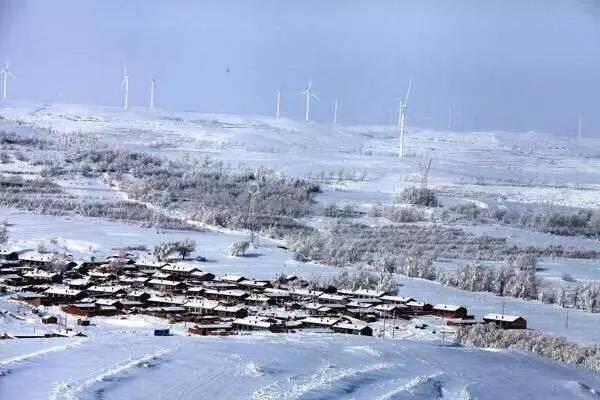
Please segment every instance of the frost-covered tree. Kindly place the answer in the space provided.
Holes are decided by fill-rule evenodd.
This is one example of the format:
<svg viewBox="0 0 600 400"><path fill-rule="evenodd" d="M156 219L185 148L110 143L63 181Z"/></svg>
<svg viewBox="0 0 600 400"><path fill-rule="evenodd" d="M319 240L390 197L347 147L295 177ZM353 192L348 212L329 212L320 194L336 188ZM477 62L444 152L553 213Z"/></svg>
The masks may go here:
<svg viewBox="0 0 600 400"><path fill-rule="evenodd" d="M240 241L232 243L228 248L227 251L227 255L239 257L240 256L244 256L247 250L249 249L250 243L249 241Z"/></svg>
<svg viewBox="0 0 600 400"><path fill-rule="evenodd" d="M8 231L7 227L4 225L0 225L0 244L5 244L7 243L9 238Z"/></svg>

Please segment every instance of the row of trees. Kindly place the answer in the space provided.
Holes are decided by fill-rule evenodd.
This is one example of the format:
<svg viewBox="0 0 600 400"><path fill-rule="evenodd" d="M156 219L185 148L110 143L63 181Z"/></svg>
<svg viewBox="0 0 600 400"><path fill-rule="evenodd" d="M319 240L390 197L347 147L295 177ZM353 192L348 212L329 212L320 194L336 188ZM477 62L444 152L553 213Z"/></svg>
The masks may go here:
<svg viewBox="0 0 600 400"><path fill-rule="evenodd" d="M585 346L566 341L566 339L544 335L540 333L526 330L505 330L497 328L495 324L486 324L469 327L462 327L457 330L457 341L462 344L468 346L487 348L513 349L531 352L550 359L586 368L596 372L600 372L600 346Z"/></svg>
<svg viewBox="0 0 600 400"><path fill-rule="evenodd" d="M316 289L332 286L338 289L351 290L367 289L374 290L384 291L392 294L396 294L398 290L396 281L392 273L378 269L370 268L367 266L363 265L350 269L344 269L334 275L328 276L315 277L309 280L309 284L311 288Z"/></svg>

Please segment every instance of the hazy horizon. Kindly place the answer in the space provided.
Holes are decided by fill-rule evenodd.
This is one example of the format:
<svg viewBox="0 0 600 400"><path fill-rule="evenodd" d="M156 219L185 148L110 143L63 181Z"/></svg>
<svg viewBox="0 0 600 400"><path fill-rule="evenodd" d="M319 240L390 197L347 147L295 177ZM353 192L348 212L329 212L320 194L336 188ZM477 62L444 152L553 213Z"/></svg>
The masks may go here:
<svg viewBox="0 0 600 400"><path fill-rule="evenodd" d="M408 125L445 129L449 107L453 108L453 126L458 129L542 130L561 135L574 135L580 111L584 113L584 134L593 135L600 122L593 112L600 101L600 74L595 70L599 62L600 15L597 1L491 1L483 3L470 0L451 2L428 0L399 2L387 0L373 2L345 0L289 2L269 0L251 4L243 1L138 1L120 2L113 0L82 2L63 0L48 2L40 0L0 0L0 60L9 57L16 79L9 82L9 99L25 101L120 105L123 62L127 62L131 80L131 106L147 105L150 78L158 80L157 106L170 109L239 114L274 114L276 88L282 85L283 96L282 115L301 120L304 112L301 94L310 78L320 101L314 104L313 115L316 121L331 121L334 97L340 97L339 121L372 124L392 123L409 78L414 82L409 107Z"/></svg>

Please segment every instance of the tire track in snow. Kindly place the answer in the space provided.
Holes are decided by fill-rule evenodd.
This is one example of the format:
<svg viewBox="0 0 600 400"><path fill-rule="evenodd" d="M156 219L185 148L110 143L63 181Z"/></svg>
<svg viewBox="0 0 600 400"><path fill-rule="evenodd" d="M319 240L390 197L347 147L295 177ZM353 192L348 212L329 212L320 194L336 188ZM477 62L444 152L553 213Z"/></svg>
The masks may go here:
<svg viewBox="0 0 600 400"><path fill-rule="evenodd" d="M325 398L337 399L342 394L350 394L363 385L370 384L376 382L380 379L378 372L394 367L393 365L384 363L367 366L341 370L337 370L333 367L329 366L321 369L315 374L303 379L305 383L299 384L294 382L295 377L290 377L285 381L279 381L263 388L258 389L253 395L252 400L296 400L313 398L316 399L327 399ZM330 396L325 393L329 392Z"/></svg>
<svg viewBox="0 0 600 400"><path fill-rule="evenodd" d="M407 383L395 390L386 394L378 399L381 400L393 400L416 399L431 400L442 399L443 396L442 391L442 386L441 381L437 379L440 374L436 374L432 375L427 375L417 376Z"/></svg>
<svg viewBox="0 0 600 400"><path fill-rule="evenodd" d="M125 362L111 366L102 373L86 380L79 384L70 383L64 381L57 384L50 399L53 400L75 400L79 399L81 394L95 385L108 381L112 378L128 371L134 368L140 367L169 353L176 349L164 349L157 352L138 358L129 360Z"/></svg>

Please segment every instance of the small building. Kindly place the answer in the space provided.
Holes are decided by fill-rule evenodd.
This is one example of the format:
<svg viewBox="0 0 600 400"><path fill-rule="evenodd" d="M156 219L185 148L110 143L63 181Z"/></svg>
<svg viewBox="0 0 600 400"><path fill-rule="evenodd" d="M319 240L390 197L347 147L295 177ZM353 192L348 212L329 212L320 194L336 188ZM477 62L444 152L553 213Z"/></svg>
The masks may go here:
<svg viewBox="0 0 600 400"><path fill-rule="evenodd" d="M221 276L220 280L227 283L234 283L236 284L242 281L246 280L246 278L242 276L238 275L226 275L222 277Z"/></svg>
<svg viewBox="0 0 600 400"><path fill-rule="evenodd" d="M416 314L419 315L431 313L434 306L428 303L415 301L410 301L406 303L406 305L412 314Z"/></svg>
<svg viewBox="0 0 600 400"><path fill-rule="evenodd" d="M248 310L244 307L240 305L224 306L226 305L219 305L213 309L217 316L221 317L230 318L245 318L248 314Z"/></svg>
<svg viewBox="0 0 600 400"><path fill-rule="evenodd" d="M83 318L78 318L77 321L77 325L80 326L90 326L90 319L85 317Z"/></svg>
<svg viewBox="0 0 600 400"><path fill-rule="evenodd" d="M235 301L241 302L250 295L244 290L233 289L227 290L218 290L208 289L204 291L204 296L208 299L214 300Z"/></svg>
<svg viewBox="0 0 600 400"><path fill-rule="evenodd" d="M66 306L62 307L62 311L66 313L81 316L88 317L92 317L98 315L99 308L93 303L74 303Z"/></svg>
<svg viewBox="0 0 600 400"><path fill-rule="evenodd" d="M61 275L55 272L49 272L42 270L33 270L25 273L23 276L27 284L37 284L52 283L56 283L61 281Z"/></svg>
<svg viewBox="0 0 600 400"><path fill-rule="evenodd" d="M192 327L188 328L188 333L193 334L204 336L222 336L231 334L233 327L232 323L220 322L214 322L216 323L202 324L197 324Z"/></svg>
<svg viewBox="0 0 600 400"><path fill-rule="evenodd" d="M267 331L275 333L285 332L286 328L285 325L276 320L272 318L266 317L254 316L233 320L232 326L234 330L243 331Z"/></svg>
<svg viewBox="0 0 600 400"><path fill-rule="evenodd" d="M384 303L389 304L407 304L407 303L415 301L415 299L411 297L399 296L385 295L380 297L380 298Z"/></svg>
<svg viewBox="0 0 600 400"><path fill-rule="evenodd" d="M51 315L47 315L47 316L42 317L41 322L44 324L57 324L58 321L56 316Z"/></svg>
<svg viewBox="0 0 600 400"><path fill-rule="evenodd" d="M52 287L47 290L44 293L47 297L49 303L54 304L61 304L73 302L83 298L84 292L80 290L71 289L62 287Z"/></svg>
<svg viewBox="0 0 600 400"><path fill-rule="evenodd" d="M180 281L169 280L163 279L151 279L147 284L157 290L170 294L180 293L187 287L185 283Z"/></svg>
<svg viewBox="0 0 600 400"><path fill-rule="evenodd" d="M252 294L249 296L244 300L245 304L252 306L260 306L264 307L268 306L272 306L276 304L276 300L263 294Z"/></svg>
<svg viewBox="0 0 600 400"><path fill-rule="evenodd" d="M410 310L408 306L404 304L394 303L392 304L381 304L374 307L375 311L380 313L384 316L389 318L389 317L393 318L408 314Z"/></svg>
<svg viewBox="0 0 600 400"><path fill-rule="evenodd" d="M527 329L527 322L524 318L520 316L501 314L488 314L483 317L484 323L494 323L499 327L503 329Z"/></svg>
<svg viewBox="0 0 600 400"><path fill-rule="evenodd" d="M212 281L215 279L215 275L211 273L198 270L199 271L196 271L192 272L189 278L190 280L200 282L205 282Z"/></svg>
<svg viewBox="0 0 600 400"><path fill-rule="evenodd" d="M88 288L86 290L89 294L95 297L110 297L123 296L127 293L124 287L119 285L96 285Z"/></svg>
<svg viewBox="0 0 600 400"><path fill-rule="evenodd" d="M161 268L161 271L171 274L175 279L183 279L188 278L195 272L200 272L200 269L196 266L190 263L181 262L174 264L168 264Z"/></svg>
<svg viewBox="0 0 600 400"><path fill-rule="evenodd" d="M333 325L334 325L342 320L337 317L308 317L301 320L303 328L320 328L331 329Z"/></svg>
<svg viewBox="0 0 600 400"><path fill-rule="evenodd" d="M368 336L373 336L373 332L372 328L365 324L359 324L342 321L337 323L332 326L332 330L337 333Z"/></svg>
<svg viewBox="0 0 600 400"><path fill-rule="evenodd" d="M154 332L154 336L168 336L170 335L170 331L169 328L166 328L162 329L155 329Z"/></svg>
<svg viewBox="0 0 600 400"><path fill-rule="evenodd" d="M41 293L21 292L15 295L16 300L25 302L34 306L39 306L48 304L47 296Z"/></svg>
<svg viewBox="0 0 600 400"><path fill-rule="evenodd" d="M454 305L446 304L436 304L432 309L433 314L440 317L445 318L453 318L462 319L467 318L467 309L463 306Z"/></svg>

